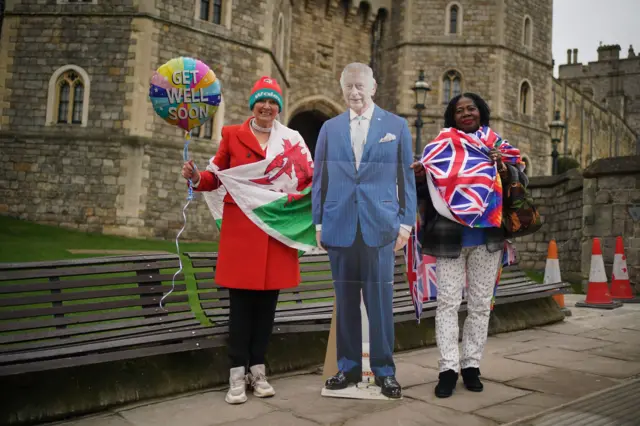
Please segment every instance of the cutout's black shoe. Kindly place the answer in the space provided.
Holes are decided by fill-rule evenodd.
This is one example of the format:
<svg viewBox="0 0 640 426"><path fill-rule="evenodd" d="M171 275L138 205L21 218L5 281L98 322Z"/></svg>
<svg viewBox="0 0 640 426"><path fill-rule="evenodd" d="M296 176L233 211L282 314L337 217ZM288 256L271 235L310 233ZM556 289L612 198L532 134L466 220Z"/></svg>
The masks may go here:
<svg viewBox="0 0 640 426"><path fill-rule="evenodd" d="M483 385L479 378L480 374L479 368L469 367L470 368L465 368L461 370L461 374L463 379L464 385L467 390L474 392L481 392L483 389Z"/></svg>
<svg viewBox="0 0 640 426"><path fill-rule="evenodd" d="M397 399L402 396L402 392L400 384L396 380L395 376L385 376L383 377L375 377L375 384L381 388L381 393L385 396L389 398Z"/></svg>
<svg viewBox="0 0 640 426"><path fill-rule="evenodd" d="M351 383L358 384L360 376L349 373L345 373L341 371L334 376L329 378L325 383L325 388L329 390L338 390L347 388Z"/></svg>
<svg viewBox="0 0 640 426"><path fill-rule="evenodd" d="M457 383L459 375L453 370L447 370L440 373L439 376L439 381L435 388L435 395L439 398L446 398L452 395Z"/></svg>

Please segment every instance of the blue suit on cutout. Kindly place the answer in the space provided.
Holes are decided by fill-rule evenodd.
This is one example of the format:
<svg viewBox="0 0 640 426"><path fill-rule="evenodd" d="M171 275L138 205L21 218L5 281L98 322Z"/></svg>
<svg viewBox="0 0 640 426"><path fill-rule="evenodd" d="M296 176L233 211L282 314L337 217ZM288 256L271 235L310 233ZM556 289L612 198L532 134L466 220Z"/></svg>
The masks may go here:
<svg viewBox="0 0 640 426"><path fill-rule="evenodd" d="M406 120L375 106L360 164L357 170L351 140L349 110L323 124L316 145L312 195L314 224L322 224L321 242L329 254L336 296L337 316L337 353L339 370L354 377L361 374L362 352L360 297L361 289L369 320L370 330L370 359L372 372L379 377L395 375L393 356L394 341L393 296L394 247L401 224L414 226L416 217L416 192L414 172L409 168L412 161L412 139ZM394 135L396 139L380 142L388 134Z"/></svg>

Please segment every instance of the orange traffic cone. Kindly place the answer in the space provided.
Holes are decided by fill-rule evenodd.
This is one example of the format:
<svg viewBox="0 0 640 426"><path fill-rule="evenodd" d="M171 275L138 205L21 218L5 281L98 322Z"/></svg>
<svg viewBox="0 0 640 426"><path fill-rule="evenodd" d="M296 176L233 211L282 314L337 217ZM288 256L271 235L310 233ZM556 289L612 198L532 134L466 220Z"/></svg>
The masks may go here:
<svg viewBox="0 0 640 426"><path fill-rule="evenodd" d="M577 302L575 307L585 307L605 309L613 309L622 306L621 302L614 301L611 297L609 291L600 242L599 238L594 238L592 249L592 256L587 294L585 302Z"/></svg>
<svg viewBox="0 0 640 426"><path fill-rule="evenodd" d="M562 283L556 241L554 240L550 240L548 248L548 251L543 284L553 284ZM565 305L565 301L564 294L560 293L552 296L565 316L571 316L571 312Z"/></svg>
<svg viewBox="0 0 640 426"><path fill-rule="evenodd" d="M611 287L611 295L613 299L617 299L626 303L640 303L640 298L635 298L633 295L630 283L626 259L622 237L617 237L616 242L616 246L614 258Z"/></svg>

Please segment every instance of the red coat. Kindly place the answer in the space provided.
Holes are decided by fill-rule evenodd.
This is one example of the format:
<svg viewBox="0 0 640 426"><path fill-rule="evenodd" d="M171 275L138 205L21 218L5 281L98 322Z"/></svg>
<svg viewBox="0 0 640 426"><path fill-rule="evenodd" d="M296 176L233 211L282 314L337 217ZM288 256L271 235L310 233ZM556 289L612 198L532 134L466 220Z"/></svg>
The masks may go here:
<svg viewBox="0 0 640 426"><path fill-rule="evenodd" d="M215 282L220 285L229 288L257 290L271 290L295 287L301 282L297 249L291 248L269 236L250 220L236 204L228 192L224 200L223 215ZM265 154L249 127L249 119L241 125L225 126L222 130L222 139L218 150L213 161L222 170L259 161L265 159ZM209 191L217 189L220 183L213 173L203 170L197 191Z"/></svg>

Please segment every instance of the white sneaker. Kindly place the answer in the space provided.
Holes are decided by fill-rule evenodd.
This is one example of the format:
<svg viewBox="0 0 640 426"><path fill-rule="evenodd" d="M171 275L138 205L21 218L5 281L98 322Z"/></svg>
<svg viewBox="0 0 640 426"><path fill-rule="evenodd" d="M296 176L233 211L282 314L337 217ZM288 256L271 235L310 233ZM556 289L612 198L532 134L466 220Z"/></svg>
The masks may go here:
<svg viewBox="0 0 640 426"><path fill-rule="evenodd" d="M239 404L243 403L247 401L246 388L247 378L245 374L245 367L237 367L230 369L230 377L229 381L230 387L228 392L225 397L225 401L230 404Z"/></svg>
<svg viewBox="0 0 640 426"><path fill-rule="evenodd" d="M267 381L265 373L266 369L264 364L259 365L255 365L250 367L250 371L249 378L251 386L253 390L254 395L261 398L270 397L275 395L275 391L271 385Z"/></svg>

